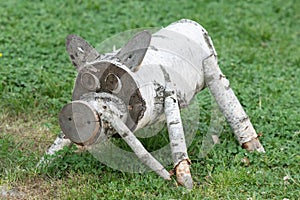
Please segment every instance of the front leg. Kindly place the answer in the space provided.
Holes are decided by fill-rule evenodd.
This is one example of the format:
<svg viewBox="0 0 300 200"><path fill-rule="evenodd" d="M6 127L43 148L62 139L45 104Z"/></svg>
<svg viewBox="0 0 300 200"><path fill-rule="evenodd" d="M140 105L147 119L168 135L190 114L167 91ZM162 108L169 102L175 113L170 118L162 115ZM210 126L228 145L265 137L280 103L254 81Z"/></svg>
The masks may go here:
<svg viewBox="0 0 300 200"><path fill-rule="evenodd" d="M167 123L170 142L173 161L174 163L174 170L176 174L177 178L177 182L182 185L189 189L193 189L193 182L190 171L189 167L190 161L188 157L187 150L183 128L180 113L178 102L175 90L173 88L171 82L166 84L165 94L164 109Z"/></svg>
<svg viewBox="0 0 300 200"><path fill-rule="evenodd" d="M47 156L51 156L55 154L57 152L61 150L66 146L71 146L72 144L71 140L67 139L63 133L60 133L55 140L48 150L47 150L45 154L40 160L37 165L37 167L41 167L48 164L52 162L54 158L50 158L50 160L45 160L46 155Z"/></svg>
<svg viewBox="0 0 300 200"><path fill-rule="evenodd" d="M102 116L103 120L108 122L116 131L122 138L130 147L134 152L138 158L142 161L142 163L146 165L160 176L166 180L171 180L169 172L146 150L142 144L131 131L124 123L121 119L110 110L106 107L106 111L102 112Z"/></svg>

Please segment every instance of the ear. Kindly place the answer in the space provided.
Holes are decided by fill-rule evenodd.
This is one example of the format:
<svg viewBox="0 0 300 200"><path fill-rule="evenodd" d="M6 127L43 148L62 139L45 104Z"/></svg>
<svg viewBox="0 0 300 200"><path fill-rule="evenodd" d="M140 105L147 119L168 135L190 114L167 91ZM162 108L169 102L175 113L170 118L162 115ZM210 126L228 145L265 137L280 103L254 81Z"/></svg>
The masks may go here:
<svg viewBox="0 0 300 200"><path fill-rule="evenodd" d="M84 67L87 62L91 62L97 59L100 55L89 43L80 37L76 35L70 34L72 35L68 35L66 39L66 49L73 64L77 71L78 71L83 67Z"/></svg>
<svg viewBox="0 0 300 200"><path fill-rule="evenodd" d="M121 60L121 62L127 66L130 70L134 72L136 71L143 60L144 57L150 44L151 38L151 34L147 31L144 31L137 33L133 38L128 41L126 45L121 48L121 50L114 56Z"/></svg>

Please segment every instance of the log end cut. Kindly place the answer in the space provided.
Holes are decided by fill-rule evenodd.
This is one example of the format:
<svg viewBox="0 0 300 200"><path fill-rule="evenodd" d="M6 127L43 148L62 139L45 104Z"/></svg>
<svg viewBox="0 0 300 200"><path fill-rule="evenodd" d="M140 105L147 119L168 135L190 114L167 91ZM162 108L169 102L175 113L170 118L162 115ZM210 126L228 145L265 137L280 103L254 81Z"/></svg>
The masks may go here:
<svg viewBox="0 0 300 200"><path fill-rule="evenodd" d="M184 160L180 162L175 168L176 175L178 184L179 184L187 188L188 189L192 189L193 187L193 182L192 177L191 175L189 165L190 167L190 162L188 160Z"/></svg>
<svg viewBox="0 0 300 200"><path fill-rule="evenodd" d="M246 149L247 150L253 152L251 151L256 151L264 153L265 151L258 138L255 138L251 140L242 144L242 148Z"/></svg>
<svg viewBox="0 0 300 200"><path fill-rule="evenodd" d="M68 104L64 106L59 116L59 120L60 126L65 136L73 142L77 144L88 144L93 143L98 136L100 127L99 118L97 113L93 107L84 101L78 100Z"/></svg>

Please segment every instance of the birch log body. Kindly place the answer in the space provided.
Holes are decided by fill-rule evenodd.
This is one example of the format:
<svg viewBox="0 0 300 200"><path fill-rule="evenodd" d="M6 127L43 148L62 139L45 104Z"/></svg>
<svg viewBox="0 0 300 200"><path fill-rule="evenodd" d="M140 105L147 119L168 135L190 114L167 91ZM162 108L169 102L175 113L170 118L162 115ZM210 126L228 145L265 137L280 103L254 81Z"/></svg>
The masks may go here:
<svg viewBox="0 0 300 200"><path fill-rule="evenodd" d="M228 81L222 74L217 64L217 60L210 57L216 56L216 52L209 36L204 28L196 22L189 20L180 20L160 30L152 35L150 43L148 34L140 34L138 38L144 35L147 39L143 46L150 45L139 67L135 67L134 71L119 60L114 57L114 53L110 53L106 56L101 56L95 60L90 62L85 62L84 67L76 67L77 71L79 69L73 92L72 101L81 100L84 95L88 93L109 93L122 100L127 107L126 113L127 117L125 123L128 128L133 132L148 125L155 123L164 118L164 91L167 82L173 82L180 108L187 106L190 102L194 95L204 88L206 83L211 91L226 118L235 133L240 144L250 150L256 149L259 151L264 151L258 140L254 129L251 123L236 97L231 89L226 89ZM123 52L127 59L130 56ZM90 46L86 49L90 53ZM135 43L129 42L130 46Z"/></svg>
<svg viewBox="0 0 300 200"><path fill-rule="evenodd" d="M203 59L210 55L211 50L203 36L206 32L204 28L197 23L190 20L181 20L164 28L152 35L150 45L138 70L133 72L125 65L117 60L111 59L111 55L86 64L86 66L79 71L77 76L73 93L73 100L80 100L82 95L89 92L108 92L113 94L122 99L128 107L128 117L125 123L133 132L148 125L155 123L164 117L164 110L163 105L164 101L163 92L166 82L172 82L176 91L180 108L186 107L194 96L197 93L205 87L204 74L202 64ZM96 77L100 80L90 82L84 81L86 77Z"/></svg>

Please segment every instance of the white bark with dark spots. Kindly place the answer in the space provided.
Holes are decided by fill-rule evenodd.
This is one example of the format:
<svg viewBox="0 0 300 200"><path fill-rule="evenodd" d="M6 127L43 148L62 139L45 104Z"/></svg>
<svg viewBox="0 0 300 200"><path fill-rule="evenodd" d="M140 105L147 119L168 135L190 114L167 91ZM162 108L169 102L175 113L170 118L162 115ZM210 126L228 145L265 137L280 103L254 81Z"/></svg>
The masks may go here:
<svg viewBox="0 0 300 200"><path fill-rule="evenodd" d="M51 156L53 155L67 146L71 146L72 144L71 140L64 138L64 134L61 133L55 140L48 150L47 150L45 154L40 160L37 165L37 167L41 167L50 163L55 158L51 158L47 160L44 158L47 156Z"/></svg>
<svg viewBox="0 0 300 200"><path fill-rule="evenodd" d="M213 54L203 61L204 75L207 86L214 97L221 111L224 115L227 121L230 125L240 145L250 151L256 150L260 152L264 152L264 148L258 141L256 132L249 118L245 112L230 86L229 80L224 76L219 67L217 61L217 57ZM247 143L249 145L243 145Z"/></svg>
<svg viewBox="0 0 300 200"><path fill-rule="evenodd" d="M176 92L173 88L173 84L169 82L170 83L166 83L165 95L164 108L168 130L169 136L172 155L176 175L178 183L186 187L186 188L193 189L193 182L190 171L189 166L190 162L189 161L187 150L182 122Z"/></svg>
<svg viewBox="0 0 300 200"><path fill-rule="evenodd" d="M141 161L144 164L153 170L153 171L166 180L170 180L170 175L168 171L146 150L143 146L142 144L136 137L129 129L120 118L111 112L110 110L106 109L106 110L102 112L102 119L110 123L111 125L118 133L131 148L137 156Z"/></svg>

